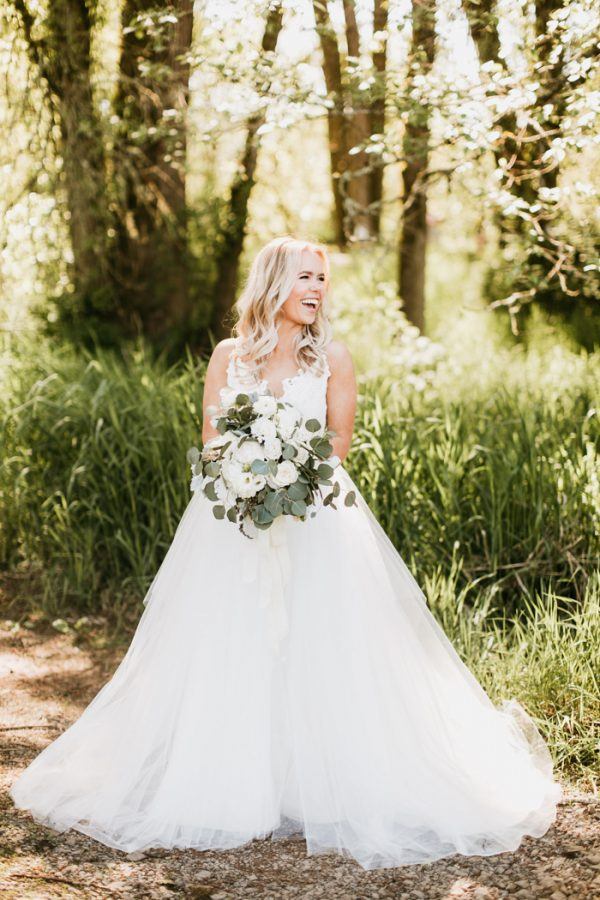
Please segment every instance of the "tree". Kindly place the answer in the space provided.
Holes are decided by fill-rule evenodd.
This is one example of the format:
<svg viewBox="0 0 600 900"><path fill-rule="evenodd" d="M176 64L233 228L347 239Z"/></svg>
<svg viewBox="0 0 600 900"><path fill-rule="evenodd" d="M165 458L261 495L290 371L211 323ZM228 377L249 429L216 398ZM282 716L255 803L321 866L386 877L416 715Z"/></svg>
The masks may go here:
<svg viewBox="0 0 600 900"><path fill-rule="evenodd" d="M85 315L114 314L115 309L111 290L108 258L109 230L112 219L108 204L105 178L106 158L101 125L93 100L91 77L91 36L96 14L96 5L75 0L49 0L45 17L39 23L24 0L12 0L31 63L36 67L47 88L47 97L52 115L60 132L59 152L62 159L60 181L64 187L68 212L68 225L73 259L72 276L78 301Z"/></svg>
<svg viewBox="0 0 600 900"><path fill-rule="evenodd" d="M403 309L408 319L423 332L425 325L425 284L427 237L427 173L429 162L430 130L429 126L430 110L426 102L409 102L403 139L404 165L402 174L403 184L403 199L401 229L398 264L399 270L399 290L403 303ZM435 48L435 0L412 0L412 33L407 91L408 97L416 78L430 71L434 60Z"/></svg>
<svg viewBox="0 0 600 900"><path fill-rule="evenodd" d="M338 244L344 245L350 240L362 240L378 236L380 228L383 162L373 150L372 139L378 144L385 127L385 88L387 41L387 0L375 0L373 18L376 46L371 55L371 73L363 71L361 41L356 19L354 0L343 0L346 52L344 56L340 50L338 38L330 18L326 0L313 0L313 8L322 51L324 77L330 105L327 110L332 188L335 216L335 237ZM366 90L369 73L371 85Z"/></svg>
<svg viewBox="0 0 600 900"><path fill-rule="evenodd" d="M260 141L259 130L265 120L265 108L261 107L250 115L246 124L246 136L243 152L231 189L224 216L224 225L218 239L216 255L216 273L210 329L214 339L219 340L229 335L232 323L230 317L236 294L240 260L247 226L249 201L254 183ZM262 82L262 93L267 94L270 87L269 68L282 27L283 7L278 0L269 6L262 40L260 65L265 66L265 75Z"/></svg>
<svg viewBox="0 0 600 900"><path fill-rule="evenodd" d="M189 279L189 254L187 234L186 177L186 115L189 93L189 53L191 48L193 19L192 0L175 0L167 6L157 7L155 0L125 0L122 11L122 39L116 112L120 120L113 154L117 216L117 236L114 255L114 275L126 303L127 315L126 330L133 334L137 328L151 338L161 340L182 330L189 322L193 305Z"/></svg>

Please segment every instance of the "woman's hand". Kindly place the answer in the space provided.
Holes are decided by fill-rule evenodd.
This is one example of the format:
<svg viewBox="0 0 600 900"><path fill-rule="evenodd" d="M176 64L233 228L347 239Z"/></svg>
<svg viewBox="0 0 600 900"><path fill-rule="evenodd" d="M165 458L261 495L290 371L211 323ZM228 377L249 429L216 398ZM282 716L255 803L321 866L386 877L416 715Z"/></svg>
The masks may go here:
<svg viewBox="0 0 600 900"><path fill-rule="evenodd" d="M327 392L327 427L337 434L332 440L333 448L332 455L339 457L341 461L345 459L350 448L353 435L357 396L357 389L353 362L350 353L343 343L333 340L327 347L327 354L331 373L329 378Z"/></svg>

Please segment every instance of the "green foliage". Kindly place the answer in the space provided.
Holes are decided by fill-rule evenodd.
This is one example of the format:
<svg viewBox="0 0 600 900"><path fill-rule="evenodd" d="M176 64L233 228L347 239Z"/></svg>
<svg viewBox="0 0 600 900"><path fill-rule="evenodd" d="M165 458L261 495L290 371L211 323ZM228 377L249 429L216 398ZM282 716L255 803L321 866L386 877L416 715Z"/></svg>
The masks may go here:
<svg viewBox="0 0 600 900"><path fill-rule="evenodd" d="M494 702L517 698L531 716L550 747L558 772L579 785L597 790L599 782L600 719L600 569L591 575L580 601L561 595L546 583L531 598L518 591L519 612L512 616L499 606L495 584L483 589L477 582L460 586L462 560L455 555L450 569L440 566L421 582L433 612L460 655Z"/></svg>
<svg viewBox="0 0 600 900"><path fill-rule="evenodd" d="M21 347L11 361L10 399L5 395L2 404L2 450L4 461L0 486L0 519L3 523L0 551L1 565L39 570L47 609L74 608L97 611L105 595L112 606L120 596L142 595L165 552L189 495L185 454L198 430L202 386L199 376L204 367L190 359L170 370L160 360L152 363L144 349L130 350L121 358L107 352L75 354L68 350L42 349L34 355L32 347Z"/></svg>

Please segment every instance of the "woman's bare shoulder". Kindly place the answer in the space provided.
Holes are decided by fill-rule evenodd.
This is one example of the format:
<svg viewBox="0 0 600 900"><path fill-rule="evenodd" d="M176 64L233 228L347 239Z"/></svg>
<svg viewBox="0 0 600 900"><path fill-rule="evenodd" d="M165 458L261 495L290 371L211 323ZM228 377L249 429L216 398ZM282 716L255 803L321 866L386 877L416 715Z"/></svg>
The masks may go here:
<svg viewBox="0 0 600 900"><path fill-rule="evenodd" d="M341 341L337 340L331 340L325 348L331 373L352 371L354 367L352 357L350 352L346 345Z"/></svg>
<svg viewBox="0 0 600 900"><path fill-rule="evenodd" d="M235 338L228 338L220 341L214 347L209 360L209 365L212 368L223 368L227 366L231 352L236 344Z"/></svg>

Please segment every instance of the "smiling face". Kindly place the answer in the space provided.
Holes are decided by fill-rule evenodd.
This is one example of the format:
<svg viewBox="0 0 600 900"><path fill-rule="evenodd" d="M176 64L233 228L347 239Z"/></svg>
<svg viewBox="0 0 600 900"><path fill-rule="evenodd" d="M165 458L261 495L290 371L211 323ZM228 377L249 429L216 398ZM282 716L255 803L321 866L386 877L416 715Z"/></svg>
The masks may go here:
<svg viewBox="0 0 600 900"><path fill-rule="evenodd" d="M300 325L310 325L315 322L318 310L324 301L326 290L326 277L324 261L320 254L308 249L302 251L300 267L291 291L286 301L280 308L277 321L282 322L286 320L291 324Z"/></svg>

